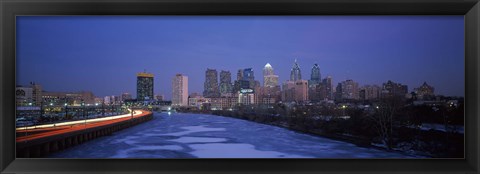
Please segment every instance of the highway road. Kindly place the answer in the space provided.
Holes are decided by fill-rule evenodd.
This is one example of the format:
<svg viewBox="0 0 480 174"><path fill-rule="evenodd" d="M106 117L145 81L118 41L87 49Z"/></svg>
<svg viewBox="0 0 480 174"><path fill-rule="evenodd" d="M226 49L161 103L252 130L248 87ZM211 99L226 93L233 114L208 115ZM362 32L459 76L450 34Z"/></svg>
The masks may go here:
<svg viewBox="0 0 480 174"><path fill-rule="evenodd" d="M99 118L82 120L72 121L58 123L50 124L37 125L25 127L19 127L15 129L18 131L22 130L37 129L52 128L64 126L70 126L79 124L92 123L104 121L117 119L121 118L130 117L133 115L129 114L124 114L122 115L112 116ZM135 110L135 112L134 116L137 116L143 113L143 112L139 110Z"/></svg>

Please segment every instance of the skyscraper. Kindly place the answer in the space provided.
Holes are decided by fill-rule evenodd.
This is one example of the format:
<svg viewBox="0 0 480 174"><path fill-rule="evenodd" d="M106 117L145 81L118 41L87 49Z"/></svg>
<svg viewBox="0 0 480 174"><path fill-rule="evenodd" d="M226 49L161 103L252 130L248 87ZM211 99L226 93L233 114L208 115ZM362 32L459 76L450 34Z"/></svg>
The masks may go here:
<svg viewBox="0 0 480 174"><path fill-rule="evenodd" d="M264 82L263 86L266 87L274 87L278 86L278 76L274 74L273 67L268 63L267 63L264 68L263 71Z"/></svg>
<svg viewBox="0 0 480 174"><path fill-rule="evenodd" d="M221 96L232 96L233 86L231 82L231 73L228 71L223 71L223 69L220 73L220 84L219 89L220 87L220 92Z"/></svg>
<svg viewBox="0 0 480 174"><path fill-rule="evenodd" d="M268 63L267 63L264 68L263 71L263 75L265 76L270 75L274 75L273 67Z"/></svg>
<svg viewBox="0 0 480 174"><path fill-rule="evenodd" d="M251 81L255 80L254 79L254 72L252 68L247 68L243 70L243 76L242 80Z"/></svg>
<svg viewBox="0 0 480 174"><path fill-rule="evenodd" d="M287 80L287 81L283 83L282 88L282 101L287 102L291 102L295 100L295 83L293 81Z"/></svg>
<svg viewBox="0 0 480 174"><path fill-rule="evenodd" d="M295 81L295 100L298 102L303 102L308 100L309 99L308 92L308 81L306 80L299 80Z"/></svg>
<svg viewBox="0 0 480 174"><path fill-rule="evenodd" d="M336 85L335 100L338 101L342 100L342 88L343 90L342 85L342 83L338 83L337 87Z"/></svg>
<svg viewBox="0 0 480 174"><path fill-rule="evenodd" d="M243 73L242 80L240 82L240 89L255 89L259 84L259 82L254 80L254 72L252 68L245 68L247 69L243 69Z"/></svg>
<svg viewBox="0 0 480 174"><path fill-rule="evenodd" d="M237 79L235 80L242 80L243 78L243 69L239 69L237 72Z"/></svg>
<svg viewBox="0 0 480 174"><path fill-rule="evenodd" d="M299 65L297 62L297 59L295 59L295 61L291 70L290 81L295 81L303 79L301 77L301 73Z"/></svg>
<svg viewBox="0 0 480 174"><path fill-rule="evenodd" d="M206 76L204 84L204 89L203 96L207 98L219 97L220 95L219 87L218 82L218 74L216 70L214 69L207 69L206 72Z"/></svg>
<svg viewBox="0 0 480 174"><path fill-rule="evenodd" d="M311 70L311 73L310 80L308 80L308 88L309 92L308 93L310 101L315 101L313 102L319 101L324 99L325 95L325 86L321 83L320 70L318 64L314 64L314 65Z"/></svg>
<svg viewBox="0 0 480 174"><path fill-rule="evenodd" d="M332 77L331 76L327 76L324 80L323 78L323 83L325 87L326 93L325 99L326 98L330 100L334 100L333 87Z"/></svg>
<svg viewBox="0 0 480 174"><path fill-rule="evenodd" d="M237 72L237 78L234 82L233 93L238 93L240 91L241 87L241 81L243 78L243 69L239 69Z"/></svg>
<svg viewBox="0 0 480 174"><path fill-rule="evenodd" d="M175 106L188 106L188 77L184 75L180 74L176 74L172 81L172 105Z"/></svg>
<svg viewBox="0 0 480 174"><path fill-rule="evenodd" d="M281 99L280 87L278 83L278 75L275 75L274 72L273 67L268 63L264 66L263 73L263 86L257 85L255 89L255 93L256 103L259 104L272 104L276 102L281 100L280 97Z"/></svg>
<svg viewBox="0 0 480 174"><path fill-rule="evenodd" d="M144 73L137 73L137 100L141 101L152 100L154 96L154 75L150 73L142 72Z"/></svg>
<svg viewBox="0 0 480 174"><path fill-rule="evenodd" d="M321 78L320 69L318 65L319 64L314 64L314 66L312 68L311 73L311 77L309 83L309 85L315 85L320 83L321 82Z"/></svg>
<svg viewBox="0 0 480 174"><path fill-rule="evenodd" d="M357 82L353 82L355 81L348 79L350 80L342 81L337 87L337 91L339 99L353 99L358 100L359 98L359 87Z"/></svg>

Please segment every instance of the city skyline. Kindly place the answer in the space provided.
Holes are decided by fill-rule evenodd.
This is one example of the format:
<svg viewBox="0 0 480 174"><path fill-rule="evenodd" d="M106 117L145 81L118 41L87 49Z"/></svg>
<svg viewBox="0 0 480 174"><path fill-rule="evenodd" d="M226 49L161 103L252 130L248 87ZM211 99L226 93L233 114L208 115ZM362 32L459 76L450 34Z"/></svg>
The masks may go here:
<svg viewBox="0 0 480 174"><path fill-rule="evenodd" d="M389 80L408 85L409 91L422 85L424 81L435 87L436 93L449 96L464 96L463 16L452 16L434 17L430 16L414 17L347 17L320 17L17 17L17 85L25 85L32 81L41 84L46 91L91 91L97 96L119 95L125 92L136 95L135 88L135 74L145 69L155 75L154 94L162 94L171 99L171 77L178 73L189 76L189 92L203 93L206 68L216 69L218 73L224 70L234 74L238 69L253 68L257 80L263 84L262 71L266 63L271 64L279 78L279 85L289 79L293 60L297 59L304 80L310 80L310 71L314 64L318 64L322 78L332 76L334 87L337 83L350 79L362 85L380 85ZM354 25L350 28L342 28L359 22L372 24L373 26ZM302 31L296 32L285 27L292 24ZM139 28L124 26L129 23L140 25ZM291 37L281 35L290 32L296 35ZM292 43L277 43L279 40ZM314 47L320 43L325 47ZM310 38L324 38L319 41ZM157 37L157 41L147 36ZM184 52L194 51L190 55ZM381 27L380 32L374 27ZM134 36L127 36L130 31ZM371 36L366 39L363 35ZM245 33L242 29L249 29ZM144 31L149 34L140 34ZM121 26L125 27L116 31ZM132 43L124 41L136 41Z"/></svg>

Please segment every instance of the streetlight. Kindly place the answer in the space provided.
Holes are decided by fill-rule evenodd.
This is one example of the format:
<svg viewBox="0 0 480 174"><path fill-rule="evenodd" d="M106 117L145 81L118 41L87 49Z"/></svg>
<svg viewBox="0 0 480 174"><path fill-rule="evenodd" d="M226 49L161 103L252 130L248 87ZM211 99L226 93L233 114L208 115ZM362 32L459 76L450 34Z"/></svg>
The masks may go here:
<svg viewBox="0 0 480 174"><path fill-rule="evenodd" d="M82 101L82 105L81 103L83 110L82 108L83 112L83 116L85 121L84 124L86 129L86 127L87 119L85 113L85 104L83 100Z"/></svg>
<svg viewBox="0 0 480 174"><path fill-rule="evenodd" d="M346 106L344 105L342 106L343 110L343 116L345 116L345 112Z"/></svg>
<svg viewBox="0 0 480 174"><path fill-rule="evenodd" d="M64 104L65 108L65 119L67 119L68 112L67 111L67 105L69 104L66 103Z"/></svg>
<svg viewBox="0 0 480 174"><path fill-rule="evenodd" d="M95 104L94 110L95 116L95 118L98 118L98 105L100 104L96 103Z"/></svg>

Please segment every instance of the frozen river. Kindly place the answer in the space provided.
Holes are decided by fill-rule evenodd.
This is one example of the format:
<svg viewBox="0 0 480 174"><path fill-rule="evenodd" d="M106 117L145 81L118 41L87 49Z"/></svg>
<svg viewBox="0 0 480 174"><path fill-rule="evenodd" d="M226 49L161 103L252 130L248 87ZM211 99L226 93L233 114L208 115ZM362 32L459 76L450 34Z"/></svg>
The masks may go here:
<svg viewBox="0 0 480 174"><path fill-rule="evenodd" d="M112 135L99 138L51 155L48 157L57 158L409 158L411 156L374 149L359 147L353 144L295 132L282 128L237 119L218 116L198 114L174 113L170 115L166 113L155 113L153 120L112 134Z"/></svg>

